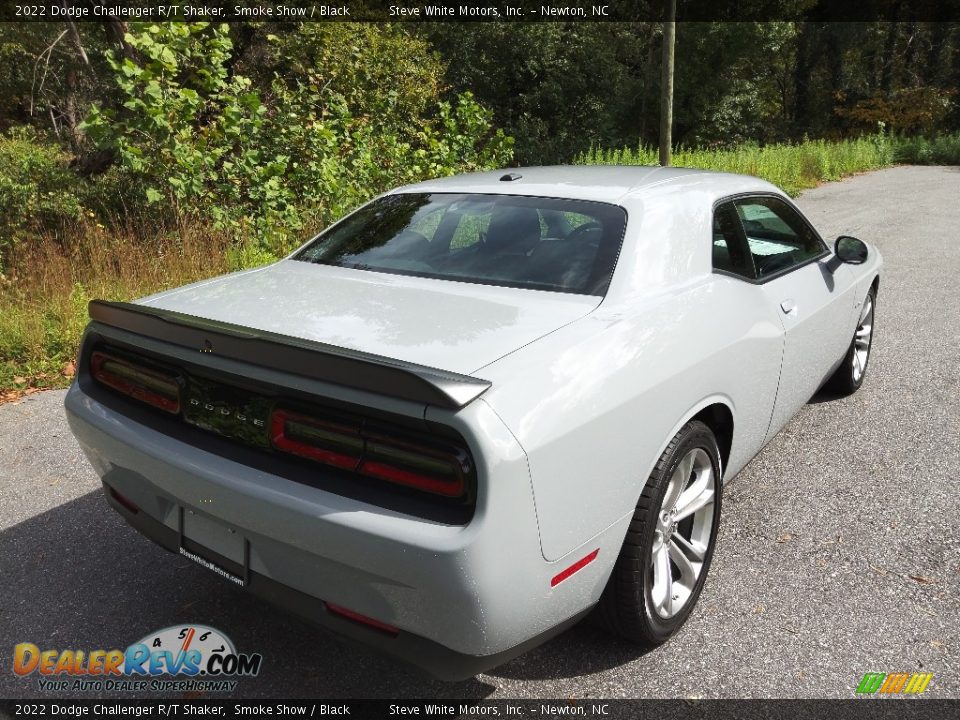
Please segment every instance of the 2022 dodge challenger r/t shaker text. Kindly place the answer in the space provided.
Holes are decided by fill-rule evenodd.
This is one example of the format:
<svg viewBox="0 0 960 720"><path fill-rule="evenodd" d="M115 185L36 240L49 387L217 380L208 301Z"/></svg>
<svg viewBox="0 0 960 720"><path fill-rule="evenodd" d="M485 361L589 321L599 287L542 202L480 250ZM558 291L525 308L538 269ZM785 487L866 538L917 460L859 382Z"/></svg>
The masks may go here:
<svg viewBox="0 0 960 720"><path fill-rule="evenodd" d="M66 407L72 431L101 477L111 506L145 536L331 631L369 644L447 679L463 678L502 662L569 626L592 610L612 631L647 648L668 640L694 609L713 554L724 482L734 476L824 383L849 394L861 386L869 361L881 259L877 250L847 235L828 246L782 191L757 178L679 169L627 167L555 167L471 174L402 187L365 204L280 262L164 292L131 304L94 301Z"/></svg>

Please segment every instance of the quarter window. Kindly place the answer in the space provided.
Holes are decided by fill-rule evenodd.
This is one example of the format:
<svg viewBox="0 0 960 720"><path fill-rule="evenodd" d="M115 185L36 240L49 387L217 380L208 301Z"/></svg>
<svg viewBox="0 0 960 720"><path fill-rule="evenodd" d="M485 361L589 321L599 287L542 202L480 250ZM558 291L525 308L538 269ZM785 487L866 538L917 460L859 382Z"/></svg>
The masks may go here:
<svg viewBox="0 0 960 720"><path fill-rule="evenodd" d="M824 245L817 235L795 210L782 200L772 197L752 197L735 201L736 210L743 228L757 277L761 279L805 263L824 253Z"/></svg>
<svg viewBox="0 0 960 720"><path fill-rule="evenodd" d="M733 273L750 279L754 279L754 269L750 253L745 249L740 220L732 204L728 202L716 208L714 215L712 237L712 261L714 269Z"/></svg>

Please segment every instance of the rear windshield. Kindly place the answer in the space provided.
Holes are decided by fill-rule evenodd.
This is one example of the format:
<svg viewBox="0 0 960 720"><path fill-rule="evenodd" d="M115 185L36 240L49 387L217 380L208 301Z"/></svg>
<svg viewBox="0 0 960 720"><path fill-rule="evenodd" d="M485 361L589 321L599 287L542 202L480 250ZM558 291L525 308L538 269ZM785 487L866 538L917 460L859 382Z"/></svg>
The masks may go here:
<svg viewBox="0 0 960 720"><path fill-rule="evenodd" d="M562 199L498 195L444 194L396 194L377 199L323 233L297 254L295 259L328 265L449 280L592 295L604 295L610 280L623 236L627 216L621 207L604 203Z"/></svg>

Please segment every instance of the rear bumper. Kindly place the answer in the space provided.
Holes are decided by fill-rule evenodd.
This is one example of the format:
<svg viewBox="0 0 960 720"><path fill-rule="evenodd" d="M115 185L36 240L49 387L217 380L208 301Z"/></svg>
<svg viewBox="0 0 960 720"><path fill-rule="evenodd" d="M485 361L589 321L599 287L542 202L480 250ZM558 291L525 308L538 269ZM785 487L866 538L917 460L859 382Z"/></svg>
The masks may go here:
<svg viewBox="0 0 960 720"><path fill-rule="evenodd" d="M430 639L402 630L394 635L363 626L328 611L323 601L278 582L256 572L250 570L245 589L270 603L307 621L312 625L349 641L358 643L406 663L414 664L434 677L448 681L463 680L504 663L557 635L575 624L588 614L592 608L588 608L543 633L506 650L490 655L477 656L458 652ZM176 554L181 546L179 533L141 512L133 513L111 496L109 484L105 483L107 501L129 524L150 540ZM240 577L244 576L244 569L229 559L195 543L186 542L185 549L201 556Z"/></svg>
<svg viewBox="0 0 960 720"><path fill-rule="evenodd" d="M196 519L184 533L183 547L237 575L249 577L247 589L315 624L420 667L443 679L461 679L499 664L554 635L580 619L598 600L616 552L616 529L607 537L591 539L587 552L602 544L600 559L555 588L549 580L579 556L549 564L542 556L526 458L511 434L483 401L475 402L447 419L470 442L482 483L474 516L467 525L449 525L369 505L251 467L166 435L100 403L75 383L67 394L66 409L72 431L106 485L137 505L135 514L107 494L112 506L136 529L168 550L179 551L184 512ZM325 600L400 629L390 636L326 611Z"/></svg>

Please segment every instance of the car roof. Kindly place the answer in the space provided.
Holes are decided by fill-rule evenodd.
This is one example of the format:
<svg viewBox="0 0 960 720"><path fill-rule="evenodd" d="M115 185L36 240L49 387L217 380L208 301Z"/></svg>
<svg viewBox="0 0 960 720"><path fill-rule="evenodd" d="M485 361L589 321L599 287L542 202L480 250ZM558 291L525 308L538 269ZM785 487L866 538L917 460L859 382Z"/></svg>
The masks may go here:
<svg viewBox="0 0 960 720"><path fill-rule="evenodd" d="M428 192L500 194L566 198L618 203L630 196L641 195L647 189L669 183L673 190L685 185L718 197L743 192L782 192L768 182L752 176L676 167L596 165L573 166L575 165L511 168L464 174L430 180L398 188L390 193ZM515 176L513 180L503 180L508 176Z"/></svg>

